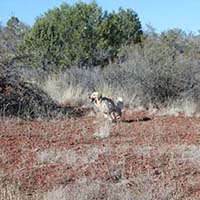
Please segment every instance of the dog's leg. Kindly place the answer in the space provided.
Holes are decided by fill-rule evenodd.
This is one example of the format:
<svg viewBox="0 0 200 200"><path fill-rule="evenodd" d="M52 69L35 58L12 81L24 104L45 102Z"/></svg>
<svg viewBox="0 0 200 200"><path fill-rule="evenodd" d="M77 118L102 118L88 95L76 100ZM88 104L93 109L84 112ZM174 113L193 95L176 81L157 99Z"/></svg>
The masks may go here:
<svg viewBox="0 0 200 200"><path fill-rule="evenodd" d="M117 122L116 117L114 112L110 112L112 113L110 114L112 122L116 123Z"/></svg>

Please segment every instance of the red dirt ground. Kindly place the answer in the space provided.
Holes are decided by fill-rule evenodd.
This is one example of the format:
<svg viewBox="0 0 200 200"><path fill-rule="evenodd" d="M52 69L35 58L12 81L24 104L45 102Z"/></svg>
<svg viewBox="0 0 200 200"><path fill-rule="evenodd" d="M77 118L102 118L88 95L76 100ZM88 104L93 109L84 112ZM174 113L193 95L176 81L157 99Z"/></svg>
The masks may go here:
<svg viewBox="0 0 200 200"><path fill-rule="evenodd" d="M84 184L89 184L98 182L102 183L100 188L101 194L100 193L92 199L109 199L108 185L123 185L125 192L129 192L139 199L200 199L200 118L194 117L186 117L182 116L178 117L161 117L151 116L141 112L137 113L126 113L122 121L115 124L109 123L95 116L85 116L77 118L67 118L59 121L55 120L47 121L26 121L14 119L5 119L0 122L0 184L2 188L11 185L15 187L20 193L25 194L31 197L36 193L44 193L60 186L67 188L73 187L80 180L85 180Z"/></svg>

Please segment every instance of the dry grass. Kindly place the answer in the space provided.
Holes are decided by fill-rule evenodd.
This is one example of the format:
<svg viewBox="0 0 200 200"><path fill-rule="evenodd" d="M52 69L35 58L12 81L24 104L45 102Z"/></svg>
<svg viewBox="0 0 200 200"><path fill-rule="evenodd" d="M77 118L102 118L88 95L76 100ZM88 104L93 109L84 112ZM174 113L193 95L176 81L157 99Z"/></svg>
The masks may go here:
<svg viewBox="0 0 200 200"><path fill-rule="evenodd" d="M120 138L116 139L113 130L117 128L111 126L108 122L102 121L98 119L91 125L95 127L91 134L93 138L102 142L102 146L105 145L104 149L96 144L84 144L84 149L81 153L73 149L57 149L53 147L37 152L37 160L35 164L36 168L51 166L51 165L70 166L75 172L81 165L83 172L92 164L91 176L83 176L79 179L74 181L73 183L61 184L56 185L48 191L37 191L33 193L31 197L24 195L18 188L18 186L8 186L1 189L2 200L20 199L47 200L87 200L98 199L121 200L144 200L163 199L176 200L180 199L189 200L197 200L197 197L191 197L196 193L195 187L199 184L199 180L200 154L198 145L177 144L173 145L164 144L164 140L166 136L165 127L162 123L152 122L154 132L150 133L149 126L142 130L138 131L141 127L136 125L132 127L128 128L129 124L125 124L118 125ZM61 103L72 102L75 104L82 101L87 103L87 96L82 95L86 90L80 89L79 84L69 83L56 78L51 79L50 77L44 85L45 90L53 97L55 101ZM198 104L190 100L179 103L172 103L158 113L167 116L172 115L177 117L182 113L189 118L197 114ZM75 122L70 126L82 129L81 136L76 133L74 137L81 141L81 137L88 137L88 130L85 126L84 122ZM109 96L118 96L112 85L103 84L98 86L98 90ZM125 90L122 94L128 102L137 98L133 94L132 98ZM180 136L176 135L175 129L171 124L169 129L174 133L174 141L180 142ZM137 106L130 103L130 106L143 109L142 101L138 100ZM143 144L136 144L132 145L137 136L143 140ZM99 170L103 175L98 179L93 180ZM103 165L99 159L102 156L107 164ZM129 162L129 159L133 159L130 168L125 165ZM120 160L114 161L111 159L120 155ZM153 114L155 109L152 105L149 111ZM113 145L114 141L119 141L118 145ZM130 170L131 176L127 175ZM148 131L150 136L146 137ZM127 130L129 134L125 135ZM108 181L104 181L107 177Z"/></svg>
<svg viewBox="0 0 200 200"><path fill-rule="evenodd" d="M0 200L23 200L21 199L25 200L28 199L28 198L20 194L20 192L13 186L9 185L8 187L4 187L0 186Z"/></svg>
<svg viewBox="0 0 200 200"><path fill-rule="evenodd" d="M170 46L159 37L147 40L140 49L136 46L126 47L125 59L123 63L110 65L103 68L98 67L86 68L71 67L61 72L52 73L23 68L16 70L12 67L10 68L13 79L20 77L30 83L33 83L50 95L53 100L52 104L56 104L91 107L88 97L89 92L98 91L104 95L116 99L119 95L124 99L126 107L127 121L113 124L102 119L98 116L94 115L56 120L43 121L42 119L35 121L24 121L20 119L12 118L8 119L4 116L0 123L0 200L92 200L96 199L117 200L199 200L200 172L200 154L199 141L200 123L199 118L200 112L199 108L200 94L199 58L195 58L189 53L180 51L175 41ZM153 116L149 121L142 120L133 111L141 111L147 110ZM42 106L45 101L34 104ZM195 44L196 57L199 54ZM58 67L51 65L51 69ZM30 102L29 95L26 101ZM32 109L33 104L27 108ZM193 49L189 48L188 52Z"/></svg>
<svg viewBox="0 0 200 200"><path fill-rule="evenodd" d="M171 104L164 108L157 111L157 115L160 116L180 116L180 114L185 116L187 117L198 116L199 114L199 112L198 103L193 100L187 100L187 99L185 100L177 101Z"/></svg>
<svg viewBox="0 0 200 200"><path fill-rule="evenodd" d="M10 186L2 188L0 192L0 199L5 200L24 200L28 199L37 200L77 200L107 199L116 200L141 200L164 199L168 199L172 200L179 199L191 199L196 200L196 198L186 198L188 194L187 190L184 196L184 189L182 189L180 183L177 184L176 180L172 177L179 177L187 180L187 183L192 187L199 183L199 180L194 178L192 174L197 170L197 168L189 172L179 171L178 166L181 163L191 162L199 167L199 149L194 146L189 147L184 145L179 146L175 146L171 151L171 147L160 147L160 149L150 148L146 146L137 148L138 149L133 151L139 155L144 155L147 159L149 152L155 163L155 168L151 168L148 170L143 171L142 168L136 173L134 177L127 179L123 172L125 164L121 163L116 171L112 168L110 164L108 166L109 173L113 181L112 182L96 181L90 181L87 177L77 180L72 184L64 186L56 186L52 189L46 192L38 192L34 193L30 196L24 195L14 187ZM161 167L163 159L167 154L169 157L168 165L169 169L167 176L166 173ZM90 154L86 154L89 161ZM127 158L124 156L124 163ZM70 159L71 164L73 164L72 159ZM48 158L49 162L53 160ZM85 164L89 164L88 160ZM178 157L176 156L178 151ZM162 180L160 183L159 179Z"/></svg>
<svg viewBox="0 0 200 200"><path fill-rule="evenodd" d="M139 63L130 63L128 62L119 67L115 66L111 66L103 71L94 69L89 70L76 68L67 70L63 72L55 74L53 73L40 80L40 78L31 81L35 83L53 98L52 99L59 104L82 105L89 107L91 106L88 99L88 95L97 90L105 96L115 99L119 96L123 98L125 105L132 109L137 109L142 108L143 110L147 110L155 112L155 109L161 109L160 114L177 116L181 113L185 113L186 116L198 115L200 111L198 108L199 106L199 99L198 95L199 82L195 81L196 87L191 89L189 85L187 85L190 81L185 80L183 81L185 74L188 70L188 65L180 69L179 63L175 66L170 66L169 71L167 71L167 66L164 72L162 72L162 67L156 68L157 66L148 69L147 63L140 63L142 64L141 68L138 67ZM173 79L175 86L170 86L170 90L168 91L169 82L167 84L168 79L163 81L161 74L166 73L169 79ZM176 68L172 77L170 75L172 67ZM187 75L192 79L193 74ZM152 78L151 75L155 75Z"/></svg>
<svg viewBox="0 0 200 200"><path fill-rule="evenodd" d="M84 89L80 85L73 82L73 78L72 80L66 80L66 78L61 74L59 75L53 74L49 76L48 76L44 83L41 86L45 92L46 92L52 97L54 101L60 104L64 104L68 103L73 104L78 104L76 103L81 102L84 100L88 97L86 93L85 95Z"/></svg>
<svg viewBox="0 0 200 200"><path fill-rule="evenodd" d="M63 163L67 164L72 165L76 163L78 159L78 156L76 152L72 150L64 150L62 151L50 149L51 150L46 150L37 153L37 160L39 165L45 165L59 163Z"/></svg>

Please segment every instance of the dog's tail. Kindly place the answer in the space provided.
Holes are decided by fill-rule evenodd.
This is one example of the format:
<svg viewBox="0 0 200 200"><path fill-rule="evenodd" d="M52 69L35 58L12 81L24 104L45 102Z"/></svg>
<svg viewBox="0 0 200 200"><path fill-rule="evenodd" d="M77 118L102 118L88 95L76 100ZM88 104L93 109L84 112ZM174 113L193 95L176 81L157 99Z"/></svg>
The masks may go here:
<svg viewBox="0 0 200 200"><path fill-rule="evenodd" d="M124 107L124 102L122 98L123 97L118 97L116 103L116 105L121 111Z"/></svg>

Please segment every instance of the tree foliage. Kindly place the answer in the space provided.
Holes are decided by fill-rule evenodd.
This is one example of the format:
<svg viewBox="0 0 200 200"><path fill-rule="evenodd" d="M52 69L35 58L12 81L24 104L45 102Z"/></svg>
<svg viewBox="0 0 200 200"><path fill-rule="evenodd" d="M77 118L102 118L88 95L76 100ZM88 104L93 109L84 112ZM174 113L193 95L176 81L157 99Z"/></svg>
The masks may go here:
<svg viewBox="0 0 200 200"><path fill-rule="evenodd" d="M123 46L140 42L140 37L142 33L139 19L136 13L128 8L128 10L120 9L117 13L113 12L111 13L103 12L101 8L94 1L88 4L80 2L71 6L65 3L58 8L51 9L43 15L39 17L29 33L26 37L21 49L23 53L25 52L30 54L32 58L30 61L37 67L41 62L43 67L53 64L60 67L64 67L76 65L77 66L90 66L101 65L111 58L116 57L118 50Z"/></svg>
<svg viewBox="0 0 200 200"><path fill-rule="evenodd" d="M0 29L0 62L1 74L3 69L10 70L9 67L11 68L12 63L18 60L19 60L18 50L21 43L25 35L28 31L31 28L16 17L12 16L7 22L6 26L5 27L1 26Z"/></svg>
<svg viewBox="0 0 200 200"><path fill-rule="evenodd" d="M100 29L101 41L100 45L103 45L104 50L108 52L109 57L112 59L116 56L118 52L121 47L141 42L141 37L142 33L141 26L139 19L137 15L134 11L130 9L126 10L120 8L118 12L118 13L113 12L109 14L106 14L106 15L103 21L100 26Z"/></svg>

